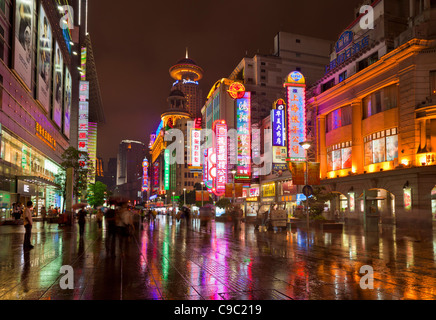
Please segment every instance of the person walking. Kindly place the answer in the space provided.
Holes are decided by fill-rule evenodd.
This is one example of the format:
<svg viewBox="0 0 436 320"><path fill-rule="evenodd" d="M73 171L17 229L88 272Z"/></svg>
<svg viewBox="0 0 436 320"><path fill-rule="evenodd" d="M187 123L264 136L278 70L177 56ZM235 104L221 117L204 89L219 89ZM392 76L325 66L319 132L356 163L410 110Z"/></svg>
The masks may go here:
<svg viewBox="0 0 436 320"><path fill-rule="evenodd" d="M32 201L28 201L26 205L26 208L23 215L24 221L25 233L23 247L25 249L33 249L34 247L31 243L31 233L33 222L32 215L33 205Z"/></svg>
<svg viewBox="0 0 436 320"><path fill-rule="evenodd" d="M101 208L99 209L98 210L96 216L97 223L98 225L98 229L102 229L103 213L103 209Z"/></svg>
<svg viewBox="0 0 436 320"><path fill-rule="evenodd" d="M47 212L45 206L42 206L41 209L41 214L43 222L43 226L45 226L46 219L47 215Z"/></svg>
<svg viewBox="0 0 436 320"><path fill-rule="evenodd" d="M86 212L84 208L83 208L78 212L78 216L79 232L80 236L83 236L84 231L85 227L86 217Z"/></svg>
<svg viewBox="0 0 436 320"><path fill-rule="evenodd" d="M111 208L109 208L105 213L105 218L107 234L106 248L106 252L111 254L113 256L115 255L115 251L116 231L116 213L115 209Z"/></svg>

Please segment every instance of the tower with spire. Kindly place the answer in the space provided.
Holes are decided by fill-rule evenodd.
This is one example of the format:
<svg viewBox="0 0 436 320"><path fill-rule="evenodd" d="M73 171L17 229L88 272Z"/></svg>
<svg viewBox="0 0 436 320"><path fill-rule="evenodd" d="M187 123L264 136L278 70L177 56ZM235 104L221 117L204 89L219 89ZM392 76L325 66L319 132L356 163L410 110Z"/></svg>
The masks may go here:
<svg viewBox="0 0 436 320"><path fill-rule="evenodd" d="M188 49L187 47L186 49L185 57L179 61L169 69L170 76L174 79L172 86L172 90L179 90L185 95L186 103L186 109L193 118L201 117L202 97L202 92L198 85L203 76L203 69L196 64L193 60L189 58Z"/></svg>

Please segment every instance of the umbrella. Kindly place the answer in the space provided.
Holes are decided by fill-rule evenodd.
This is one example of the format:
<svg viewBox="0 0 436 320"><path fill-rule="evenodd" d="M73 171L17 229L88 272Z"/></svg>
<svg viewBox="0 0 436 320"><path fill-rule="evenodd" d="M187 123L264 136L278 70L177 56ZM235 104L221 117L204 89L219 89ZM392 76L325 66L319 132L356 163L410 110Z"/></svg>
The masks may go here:
<svg viewBox="0 0 436 320"><path fill-rule="evenodd" d="M86 207L87 206L89 205L86 203L77 203L73 205L72 208L73 209L75 210Z"/></svg>

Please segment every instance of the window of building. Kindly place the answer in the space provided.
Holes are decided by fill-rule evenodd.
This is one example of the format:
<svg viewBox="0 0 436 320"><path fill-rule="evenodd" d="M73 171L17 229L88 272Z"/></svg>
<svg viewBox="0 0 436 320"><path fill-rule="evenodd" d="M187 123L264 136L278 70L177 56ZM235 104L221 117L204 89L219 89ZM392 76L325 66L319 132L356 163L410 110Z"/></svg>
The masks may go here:
<svg viewBox="0 0 436 320"><path fill-rule="evenodd" d="M265 62L261 62L262 67L263 66L267 64Z"/></svg>
<svg viewBox="0 0 436 320"><path fill-rule="evenodd" d="M338 83L340 83L346 79L347 77L347 71L345 71L340 74L339 75L339 79Z"/></svg>
<svg viewBox="0 0 436 320"><path fill-rule="evenodd" d="M322 92L323 92L331 88L335 85L335 79L331 79L331 80L323 84L322 84L321 88Z"/></svg>
<svg viewBox="0 0 436 320"><path fill-rule="evenodd" d="M348 141L331 146L327 148L327 171L334 171L344 169L348 169L352 167L352 142Z"/></svg>
<svg viewBox="0 0 436 320"><path fill-rule="evenodd" d="M365 159L364 160L366 165L388 161L392 161L396 158L398 158L398 138L397 127L389 129L374 133L365 137L364 138Z"/></svg>
<svg viewBox="0 0 436 320"><path fill-rule="evenodd" d="M296 67L296 71L301 72L301 67Z"/></svg>
<svg viewBox="0 0 436 320"><path fill-rule="evenodd" d="M265 69L261 69L261 72L264 73L266 72Z"/></svg>
<svg viewBox="0 0 436 320"><path fill-rule="evenodd" d="M296 53L296 57L301 57L301 53Z"/></svg>
<svg viewBox="0 0 436 320"><path fill-rule="evenodd" d="M432 8L436 8L436 0L430 0L430 7Z"/></svg>
<svg viewBox="0 0 436 320"><path fill-rule="evenodd" d="M335 129L339 128L343 126L350 125L352 121L352 110L351 106L346 106L333 111L328 114L327 113L326 122L326 132L329 132Z"/></svg>
<svg viewBox="0 0 436 320"><path fill-rule="evenodd" d="M301 40L300 39L296 39L296 43L301 43Z"/></svg>
<svg viewBox="0 0 436 320"><path fill-rule="evenodd" d="M362 60L358 62L357 71L358 72L366 68L372 64L378 61L378 52L376 52L370 56L369 57Z"/></svg>
<svg viewBox="0 0 436 320"><path fill-rule="evenodd" d="M396 84L384 88L373 93L369 95L363 99L363 119L367 118L378 113L386 111L391 109L397 107L398 99L398 87Z"/></svg>
<svg viewBox="0 0 436 320"><path fill-rule="evenodd" d="M436 71L430 71L430 89L431 95L436 95Z"/></svg>
<svg viewBox="0 0 436 320"><path fill-rule="evenodd" d="M266 80L266 77L265 76L261 76L261 80Z"/></svg>

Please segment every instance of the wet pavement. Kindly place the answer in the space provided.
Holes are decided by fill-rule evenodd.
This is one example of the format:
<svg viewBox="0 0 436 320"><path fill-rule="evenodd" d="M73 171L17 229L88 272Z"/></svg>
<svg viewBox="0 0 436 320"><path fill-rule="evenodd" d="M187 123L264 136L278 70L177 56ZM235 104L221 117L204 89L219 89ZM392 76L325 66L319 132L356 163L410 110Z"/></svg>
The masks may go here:
<svg viewBox="0 0 436 320"><path fill-rule="evenodd" d="M398 300L402 299L431 300L436 299L436 231L408 233L391 226L380 228L375 231L364 231L359 227L345 227L343 232L324 232L311 229L308 235L304 229L275 232L255 231L253 223L242 224L241 230L233 231L231 223L213 222L211 231L200 229L197 219L188 227L185 222L175 222L165 216L159 216L155 224L144 223L144 230L135 230L135 236L125 241L110 241L93 219L87 221L84 237L79 237L77 224L72 227L36 222L32 231L33 250L23 251L24 226L0 226L0 300L7 300L259 300ZM71 265L74 271L74 289L61 289L60 283L64 274L59 271L63 265ZM365 272L360 273L360 267L370 265L374 271L373 289L362 289L360 284Z"/></svg>

